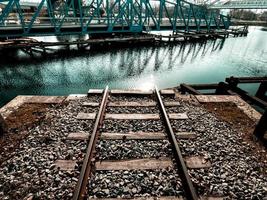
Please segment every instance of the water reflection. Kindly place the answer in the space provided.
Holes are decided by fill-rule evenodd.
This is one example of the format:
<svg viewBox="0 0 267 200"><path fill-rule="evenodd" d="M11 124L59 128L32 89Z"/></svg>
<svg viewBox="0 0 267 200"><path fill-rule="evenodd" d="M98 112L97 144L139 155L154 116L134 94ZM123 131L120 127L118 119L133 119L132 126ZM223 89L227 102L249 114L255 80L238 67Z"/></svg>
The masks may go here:
<svg viewBox="0 0 267 200"><path fill-rule="evenodd" d="M152 46L117 48L110 47L102 49L85 51L71 50L67 51L60 49L55 53L50 53L45 56L38 50L31 52L25 49L18 51L0 51L0 105L14 97L20 94L64 95L72 93L84 93L90 88L102 88L107 84L112 88L151 88L156 84L161 88L175 86L182 82L197 83L221 82L227 76L233 75L238 76L260 76L267 75L266 64L266 43L261 42L262 46L256 45L261 40L258 32L254 33L256 40L251 32L249 38L231 38L224 40L221 39L172 45Z"/></svg>
<svg viewBox="0 0 267 200"><path fill-rule="evenodd" d="M29 51L25 50L14 52L9 52L8 56L2 54L0 58L3 62L1 62L0 79L0 88L26 88L34 86L40 88L44 86L48 83L58 85L70 85L74 82L79 83L97 82L101 81L108 82L114 79L118 80L130 77L139 76L143 73L162 71L171 69L176 66L182 67L187 62L193 62L197 59L202 58L214 52L219 51L223 48L224 40L209 41L194 43L184 43L177 45L167 45L159 47L155 46L151 47L120 49L115 49L110 51L94 52L89 51L85 53L77 51L58 51L56 55L49 55L43 57L36 52L29 53Z"/></svg>

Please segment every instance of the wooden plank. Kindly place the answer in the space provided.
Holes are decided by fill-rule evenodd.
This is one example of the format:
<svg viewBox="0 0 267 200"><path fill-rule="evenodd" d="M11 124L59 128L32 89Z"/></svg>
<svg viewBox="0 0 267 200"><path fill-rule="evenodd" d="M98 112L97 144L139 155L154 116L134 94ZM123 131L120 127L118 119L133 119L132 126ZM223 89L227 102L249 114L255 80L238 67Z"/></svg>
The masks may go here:
<svg viewBox="0 0 267 200"><path fill-rule="evenodd" d="M60 170L67 171L73 171L75 168L76 162L72 160L56 160L55 163L56 167L60 168Z"/></svg>
<svg viewBox="0 0 267 200"><path fill-rule="evenodd" d="M164 90L160 90L161 95L175 95L175 93L173 89L162 89Z"/></svg>
<svg viewBox="0 0 267 200"><path fill-rule="evenodd" d="M137 170L156 169L162 169L170 167L173 167L173 164L171 159L169 158L161 157L158 159L147 159L149 158L141 159L121 160L116 160L106 161L96 162L96 170Z"/></svg>
<svg viewBox="0 0 267 200"><path fill-rule="evenodd" d="M137 132L121 133L109 133L107 132L101 133L101 139L110 140L120 140L124 139L131 140L161 140L166 139L166 135L162 132L143 132L139 131L141 132Z"/></svg>
<svg viewBox="0 0 267 200"><path fill-rule="evenodd" d="M78 113L77 117L76 118L80 120L92 120L96 118L96 113Z"/></svg>
<svg viewBox="0 0 267 200"><path fill-rule="evenodd" d="M115 107L153 107L157 105L157 103L155 102L110 102L109 101L108 106ZM180 106L180 102L172 101L174 102L164 102L165 107Z"/></svg>
<svg viewBox="0 0 267 200"><path fill-rule="evenodd" d="M85 106L90 107L98 107L100 104L97 102L85 102L81 105Z"/></svg>
<svg viewBox="0 0 267 200"><path fill-rule="evenodd" d="M189 86L197 90L202 90L213 89L217 89L218 85L218 83L212 83L210 84L190 84Z"/></svg>
<svg viewBox="0 0 267 200"><path fill-rule="evenodd" d="M144 132L140 131L138 132L119 133L113 133L105 132L101 133L101 139L108 140L149 140L162 140L167 139L167 135L162 132ZM178 139L193 139L197 137L197 135L193 132L177 132L176 135Z"/></svg>
<svg viewBox="0 0 267 200"><path fill-rule="evenodd" d="M182 105L179 103L181 102L175 101L171 102L164 102L164 106L169 107L173 107Z"/></svg>
<svg viewBox="0 0 267 200"><path fill-rule="evenodd" d="M193 139L197 137L196 133L194 132L177 132L176 135L178 139Z"/></svg>
<svg viewBox="0 0 267 200"><path fill-rule="evenodd" d="M267 81L267 77L266 76L264 77L229 77L224 80L229 83L231 82L244 83L259 83Z"/></svg>
<svg viewBox="0 0 267 200"><path fill-rule="evenodd" d="M102 94L103 93L103 89L89 89L88 94L88 95L97 94Z"/></svg>
<svg viewBox="0 0 267 200"><path fill-rule="evenodd" d="M160 118L159 114L123 114L125 113L121 114L112 114L108 113L105 115L105 119L109 119L126 120L159 120Z"/></svg>
<svg viewBox="0 0 267 200"><path fill-rule="evenodd" d="M211 167L211 163L208 161L202 156L193 156L189 157L186 157L185 160L187 167L192 169L207 168Z"/></svg>
<svg viewBox="0 0 267 200"><path fill-rule="evenodd" d="M200 199L201 200L223 200L227 198L225 197L214 197L210 196L210 197L201 196Z"/></svg>
<svg viewBox="0 0 267 200"><path fill-rule="evenodd" d="M176 196L164 196L158 197L154 196L156 197L142 197L126 198L88 198L88 200L184 200L184 198ZM213 199L209 199L207 200L211 200ZM218 200L220 200L219 198Z"/></svg>
<svg viewBox="0 0 267 200"><path fill-rule="evenodd" d="M151 95L153 93L152 90L111 90L111 94L124 95Z"/></svg>
<svg viewBox="0 0 267 200"><path fill-rule="evenodd" d="M201 95L201 93L189 85L185 84L180 84L180 87L183 95L184 94L187 92L191 94L197 95Z"/></svg>
<svg viewBox="0 0 267 200"><path fill-rule="evenodd" d="M131 101L133 102L112 102L108 103L108 106L115 107L151 107L156 106L157 103L155 102L135 102Z"/></svg>
<svg viewBox="0 0 267 200"><path fill-rule="evenodd" d="M172 119L177 120L181 120L188 119L187 113L172 113L168 114L169 118Z"/></svg>
<svg viewBox="0 0 267 200"><path fill-rule="evenodd" d="M88 140L89 136L89 133L85 132L72 132L74 133L69 133L69 134L66 139L71 140Z"/></svg>

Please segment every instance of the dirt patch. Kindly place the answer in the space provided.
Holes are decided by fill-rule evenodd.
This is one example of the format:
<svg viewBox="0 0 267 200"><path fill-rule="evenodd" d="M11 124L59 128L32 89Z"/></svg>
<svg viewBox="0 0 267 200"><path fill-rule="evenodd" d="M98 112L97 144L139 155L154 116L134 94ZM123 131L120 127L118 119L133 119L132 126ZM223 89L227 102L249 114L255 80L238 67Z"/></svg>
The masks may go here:
<svg viewBox="0 0 267 200"><path fill-rule="evenodd" d="M235 103L229 102L222 102L218 103L205 103L201 105L210 112L212 112L217 118L226 122L236 131L240 133L242 133L242 138L245 143L244 145L248 144L249 145L250 145L257 156L259 156L259 159L265 163L267 162L267 157L266 150L262 143L258 142L255 141L255 137L253 136L253 132L255 128L256 123L247 116L242 110L237 107Z"/></svg>
<svg viewBox="0 0 267 200"><path fill-rule="evenodd" d="M46 116L46 109L50 106L47 104L24 104L21 106L15 111L6 118L6 123L8 127L8 133L4 134L0 139L0 164L11 156L13 151L17 148L18 148L20 143L28 134L28 130L36 125L41 121L39 120L48 120Z"/></svg>

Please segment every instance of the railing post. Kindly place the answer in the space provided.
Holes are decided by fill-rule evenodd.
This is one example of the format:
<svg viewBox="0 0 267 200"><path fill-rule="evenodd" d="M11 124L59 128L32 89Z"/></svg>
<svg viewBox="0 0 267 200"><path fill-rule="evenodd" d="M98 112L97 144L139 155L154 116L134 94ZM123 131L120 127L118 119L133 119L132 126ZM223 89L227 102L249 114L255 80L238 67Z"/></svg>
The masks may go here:
<svg viewBox="0 0 267 200"><path fill-rule="evenodd" d="M267 142L267 139L265 135L266 135L267 131L267 109L266 107L265 111L259 121L255 128L254 133L253 133L258 139L263 141L265 144L266 146Z"/></svg>
<svg viewBox="0 0 267 200"><path fill-rule="evenodd" d="M259 98L264 99L265 98L265 94L267 90L267 82L262 82L259 87L257 91L255 96Z"/></svg>
<svg viewBox="0 0 267 200"><path fill-rule="evenodd" d="M219 82L219 84L218 85L215 93L217 94L215 95L220 95L225 94L225 89L226 91L225 84L224 82Z"/></svg>
<svg viewBox="0 0 267 200"><path fill-rule="evenodd" d="M7 133L7 126L5 121L1 114L0 115L0 136L2 136L6 131Z"/></svg>
<svg viewBox="0 0 267 200"><path fill-rule="evenodd" d="M238 82L238 78L231 76L230 78L226 78L226 80L224 81L229 82L227 83L231 86L229 87L237 87L239 80Z"/></svg>

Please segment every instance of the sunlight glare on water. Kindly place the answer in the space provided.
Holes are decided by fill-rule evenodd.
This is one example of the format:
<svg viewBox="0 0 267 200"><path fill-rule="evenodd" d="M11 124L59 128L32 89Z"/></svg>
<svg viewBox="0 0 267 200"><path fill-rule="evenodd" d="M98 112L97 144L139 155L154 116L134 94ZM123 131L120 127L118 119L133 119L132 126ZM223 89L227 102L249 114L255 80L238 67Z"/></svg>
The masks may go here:
<svg viewBox="0 0 267 200"><path fill-rule="evenodd" d="M165 88L174 87L182 83L217 83L230 76L267 76L267 31L263 31L261 27L250 27L248 37L240 37L236 38L230 37L225 40L220 39L203 42L199 42L171 45L138 47L118 48L109 47L101 50L80 52L76 51L64 52L60 54L51 56L43 57L40 53L36 52L32 58L26 51L0 52L0 106L9 101L17 95L63 95L85 93L91 88L103 88L108 84L110 88L125 89L153 89L155 84L160 88ZM243 87L251 92L255 94L256 86L249 85Z"/></svg>

